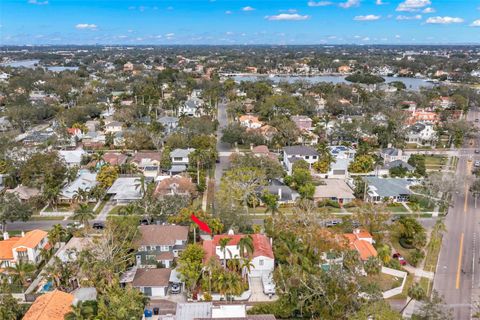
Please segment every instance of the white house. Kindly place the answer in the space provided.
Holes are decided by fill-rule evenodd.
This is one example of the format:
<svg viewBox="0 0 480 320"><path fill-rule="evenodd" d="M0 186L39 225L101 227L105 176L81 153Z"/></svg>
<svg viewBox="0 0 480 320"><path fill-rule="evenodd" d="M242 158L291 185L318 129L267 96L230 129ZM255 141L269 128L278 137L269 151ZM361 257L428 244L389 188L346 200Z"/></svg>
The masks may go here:
<svg viewBox="0 0 480 320"><path fill-rule="evenodd" d="M49 249L50 245L48 242L48 233L45 231L36 229L28 232L26 234L22 232L21 237L10 237L7 231L3 235L4 240L0 241L0 268L11 267L15 266L18 261L36 264L40 263L41 259L40 250L44 248Z"/></svg>
<svg viewBox="0 0 480 320"><path fill-rule="evenodd" d="M85 153L86 152L82 149L77 149L79 150L62 150L58 151L59 155L64 159L68 167L80 166L81 164L82 158Z"/></svg>
<svg viewBox="0 0 480 320"><path fill-rule="evenodd" d="M293 165L296 161L303 160L307 162L310 166L317 162L319 157L318 152L314 149L310 147L306 146L291 146L283 148L283 163L288 173L291 174Z"/></svg>
<svg viewBox="0 0 480 320"><path fill-rule="evenodd" d="M208 262L210 258L214 257L222 261L226 258L228 260L240 257L240 250L239 243L241 239L247 237L247 235L241 234L235 235L231 230L229 234L219 235L215 235L212 240L204 240L203 244L203 248L206 253L204 259L204 263ZM250 277L260 277L265 274L267 275L274 271L274 261L275 263L272 247L270 241L264 234L251 234L254 250L250 257L253 266L250 271L246 271ZM230 239L224 251L220 245L220 240L226 238ZM224 252L226 253L226 257L224 257Z"/></svg>
<svg viewBox="0 0 480 320"><path fill-rule="evenodd" d="M112 195L111 199L117 202L117 204L128 203L133 201L142 199L143 197L142 189L141 185L141 181L139 177L119 177L107 191L107 194Z"/></svg>
<svg viewBox="0 0 480 320"><path fill-rule="evenodd" d="M398 160L400 160L404 162L407 162L410 156L405 154L404 155L403 150L395 148L390 147L386 148L385 148L380 151L380 155L383 159L385 164Z"/></svg>
<svg viewBox="0 0 480 320"><path fill-rule="evenodd" d="M432 124L424 123L416 123L416 124L408 128L408 132L406 138L408 143L414 143L420 146L428 146L432 145L436 142L437 138L437 134Z"/></svg>
<svg viewBox="0 0 480 320"><path fill-rule="evenodd" d="M241 126L245 127L249 129L258 129L262 127L263 126L263 122L259 120L257 116L249 115L243 115L239 117L239 121L241 125Z"/></svg>
<svg viewBox="0 0 480 320"><path fill-rule="evenodd" d="M121 132L123 129L123 125L121 122L115 121L113 121L105 125L105 133L114 133Z"/></svg>
<svg viewBox="0 0 480 320"><path fill-rule="evenodd" d="M181 115L185 115L191 117L198 117L203 115L203 107L204 103L202 99L196 98L192 98L188 100L185 103L179 107L178 114Z"/></svg>

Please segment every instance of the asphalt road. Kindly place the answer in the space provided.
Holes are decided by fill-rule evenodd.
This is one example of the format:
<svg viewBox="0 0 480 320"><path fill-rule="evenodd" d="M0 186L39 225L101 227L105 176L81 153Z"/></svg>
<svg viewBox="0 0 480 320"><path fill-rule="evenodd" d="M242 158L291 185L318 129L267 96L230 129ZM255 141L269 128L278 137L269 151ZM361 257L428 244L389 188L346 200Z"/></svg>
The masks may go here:
<svg viewBox="0 0 480 320"><path fill-rule="evenodd" d="M445 302L452 310L455 319L471 319L472 312L476 312L472 306L479 302L480 286L480 245L478 239L480 232L478 215L480 208L476 209L473 197L468 190L474 178L471 173L474 161L479 160L480 156L475 154L471 155L471 150L463 149L458 151L460 156L456 175L459 182L458 192L454 195L453 204L445 220L447 231L444 237L434 282L434 289L444 296ZM475 110L470 112L468 116L469 120L473 120L478 117L479 111ZM478 141L474 144L478 147Z"/></svg>
<svg viewBox="0 0 480 320"><path fill-rule="evenodd" d="M226 103L220 103L218 106L218 113L217 117L219 124L217 131L217 151L219 154L219 163L216 164L215 171L215 176L216 188L220 185L221 178L224 171L230 166L229 157L231 150L231 146L227 143L221 142L222 135L222 130L228 125L228 121L226 107Z"/></svg>

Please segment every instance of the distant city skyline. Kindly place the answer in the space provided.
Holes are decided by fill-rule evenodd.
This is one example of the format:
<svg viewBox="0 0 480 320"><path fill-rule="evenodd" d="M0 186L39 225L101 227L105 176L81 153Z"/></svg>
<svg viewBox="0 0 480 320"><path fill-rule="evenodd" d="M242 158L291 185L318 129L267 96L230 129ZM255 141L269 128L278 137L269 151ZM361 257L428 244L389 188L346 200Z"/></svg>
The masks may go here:
<svg viewBox="0 0 480 320"><path fill-rule="evenodd" d="M329 1L303 0L252 0L248 1L218 0L111 0L2 0L0 4L0 45L55 45L72 44L81 45L104 44L146 45L193 44L227 45L272 44L282 45L295 44L480 44L480 0L333 0Z"/></svg>

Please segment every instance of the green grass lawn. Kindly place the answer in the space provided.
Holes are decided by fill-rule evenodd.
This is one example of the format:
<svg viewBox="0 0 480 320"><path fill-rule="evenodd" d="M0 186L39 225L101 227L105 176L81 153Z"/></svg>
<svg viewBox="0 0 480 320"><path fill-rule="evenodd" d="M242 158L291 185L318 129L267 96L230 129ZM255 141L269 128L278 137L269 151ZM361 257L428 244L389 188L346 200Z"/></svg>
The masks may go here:
<svg viewBox="0 0 480 320"><path fill-rule="evenodd" d="M389 204L387 207L388 210L395 213L399 212L408 213L408 211L402 204L396 203L392 203L394 204Z"/></svg>
<svg viewBox="0 0 480 320"><path fill-rule="evenodd" d="M441 169L441 167L447 163L447 156L439 155L431 155L425 157L425 164L427 169L436 170Z"/></svg>
<svg viewBox="0 0 480 320"><path fill-rule="evenodd" d="M420 278L419 284L422 288L426 294L427 297L429 297L431 292L431 283L430 279L422 277L423 278Z"/></svg>
<svg viewBox="0 0 480 320"><path fill-rule="evenodd" d="M391 298L389 299L394 300L403 299L407 299L408 295L408 289L413 285L414 281L414 275L410 274L408 274L402 293Z"/></svg>
<svg viewBox="0 0 480 320"><path fill-rule="evenodd" d="M372 282L378 285L381 291L385 291L401 286L402 282L403 279L397 277L382 273L377 274L379 275L370 275L365 277L361 277L359 281L360 281L365 284L372 283Z"/></svg>

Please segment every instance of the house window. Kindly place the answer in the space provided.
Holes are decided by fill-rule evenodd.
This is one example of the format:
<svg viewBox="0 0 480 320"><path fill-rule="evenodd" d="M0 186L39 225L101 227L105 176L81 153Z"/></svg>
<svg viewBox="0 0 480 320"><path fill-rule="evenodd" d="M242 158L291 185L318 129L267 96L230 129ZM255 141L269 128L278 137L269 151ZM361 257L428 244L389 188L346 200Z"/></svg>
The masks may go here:
<svg viewBox="0 0 480 320"><path fill-rule="evenodd" d="M305 159L309 159L309 156L305 156Z"/></svg>
<svg viewBox="0 0 480 320"><path fill-rule="evenodd" d="M184 159L181 157L174 157L174 159L173 157L174 161L181 161Z"/></svg>
<svg viewBox="0 0 480 320"><path fill-rule="evenodd" d="M262 266L264 265L264 260L259 260L259 265Z"/></svg>
<svg viewBox="0 0 480 320"><path fill-rule="evenodd" d="M161 246L161 249L159 250L166 252L164 251L169 251L169 246Z"/></svg>
<svg viewBox="0 0 480 320"><path fill-rule="evenodd" d="M151 247L150 246L146 246L146 251L150 251L151 249Z"/></svg>

